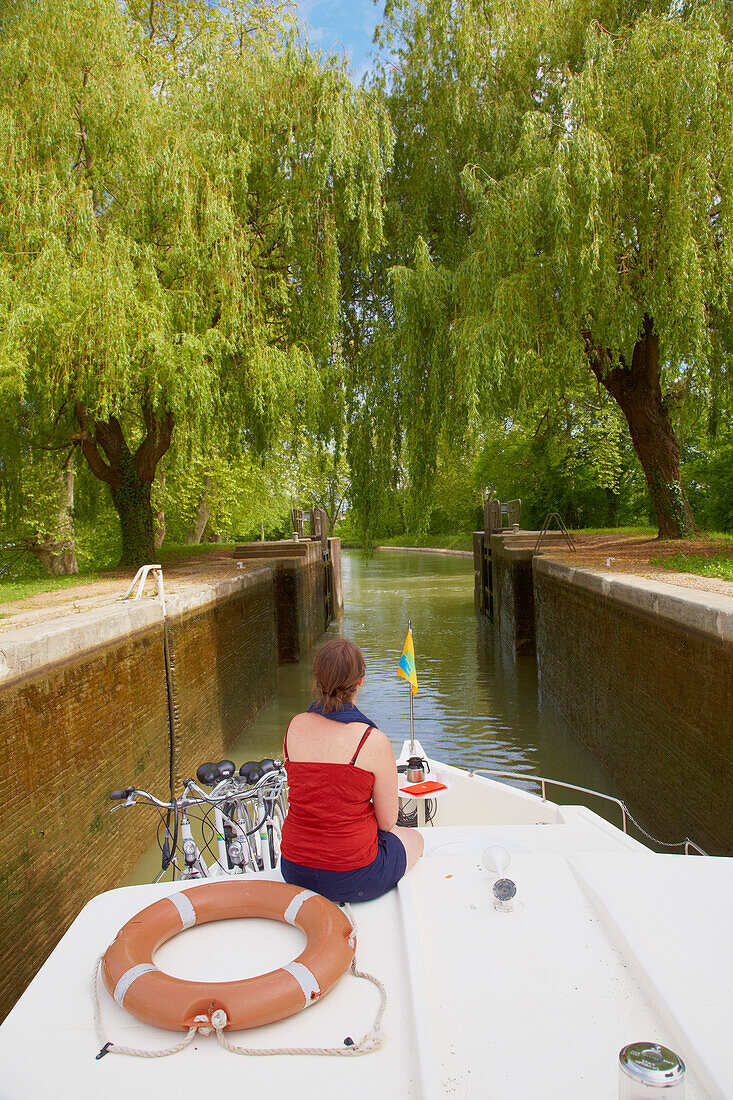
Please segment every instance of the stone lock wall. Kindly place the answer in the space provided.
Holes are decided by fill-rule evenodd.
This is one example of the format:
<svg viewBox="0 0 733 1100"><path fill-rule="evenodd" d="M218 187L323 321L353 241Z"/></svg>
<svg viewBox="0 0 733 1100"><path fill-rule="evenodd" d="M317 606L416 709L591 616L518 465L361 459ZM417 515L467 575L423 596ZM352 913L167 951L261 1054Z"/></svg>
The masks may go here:
<svg viewBox="0 0 733 1100"><path fill-rule="evenodd" d="M321 541L311 540L286 541L269 544L258 543L240 544L233 552L233 556L244 560L263 557L274 558L276 618L278 644L278 659L280 663L298 662L324 632L331 618L326 614L326 588L328 583L332 592L332 613L337 615L343 608L341 576L341 542L339 538L329 538L329 560L324 562Z"/></svg>
<svg viewBox="0 0 733 1100"><path fill-rule="evenodd" d="M711 854L733 855L733 600L638 578L595 574L537 557L534 566L538 658L542 698L549 699L610 772L635 816L661 841L676 841L689 837Z"/></svg>
<svg viewBox="0 0 733 1100"><path fill-rule="evenodd" d="M29 674L0 691L0 767L6 794L1 825L3 860L0 876L0 924L3 930L0 953L0 1014L4 1016L87 899L118 881L130 856L118 842L128 839L109 814L108 792L122 782L166 791L168 770L167 710L164 677L162 628L127 637L119 646L62 663L51 675L44 670Z"/></svg>
<svg viewBox="0 0 733 1100"><path fill-rule="evenodd" d="M172 619L169 629L175 666L174 684L179 714L179 735L176 747L176 778L179 785L206 759L220 759L243 732L250 721L276 689L277 655L274 595L274 582L269 570L262 570L263 578L236 597L218 601L199 611L186 613Z"/></svg>
<svg viewBox="0 0 733 1100"><path fill-rule="evenodd" d="M534 552L536 533L490 535L474 532L475 611L490 616L503 645L516 655L536 651L542 695L606 767L639 822L663 842L690 838L712 854L733 855L733 599L636 577L581 569ZM562 542L555 532L542 543L549 546Z"/></svg>
<svg viewBox="0 0 733 1100"><path fill-rule="evenodd" d="M518 655L533 654L535 646L535 615L532 576L532 563L533 551L531 547L506 546L506 536L491 536L492 567L493 573L494 618L498 626L504 644L509 645Z"/></svg>
<svg viewBox="0 0 733 1100"><path fill-rule="evenodd" d="M169 787L169 735L162 610L158 600L144 599L1 635L0 646L4 660L0 682L0 767L6 793L0 830L4 864L0 873L0 1020L5 1015L88 899L117 885L150 845L153 810L143 807L110 813L109 791L133 785L165 797ZM215 584L195 584L167 598L167 622L174 667L174 694L177 706L175 773L178 785L206 759L220 759L275 689L278 661L300 659L325 629L323 560L320 546L294 558L282 558L283 544L266 544L241 573Z"/></svg>
<svg viewBox="0 0 733 1100"><path fill-rule="evenodd" d="M275 585L278 614L278 658L281 663L299 661L324 631L326 626L324 608L325 598L324 571L319 561L292 558L279 561L275 568Z"/></svg>
<svg viewBox="0 0 733 1100"><path fill-rule="evenodd" d="M476 612L486 614L497 627L503 643L517 654L532 654L535 646L534 599L532 576L532 567L534 536L509 534L490 535L483 532L473 532L474 585L474 601Z"/></svg>
<svg viewBox="0 0 733 1100"><path fill-rule="evenodd" d="M333 597L333 610L336 617L340 616L343 610L342 574L341 561L341 539L337 537L331 537L328 541L331 566L331 582Z"/></svg>

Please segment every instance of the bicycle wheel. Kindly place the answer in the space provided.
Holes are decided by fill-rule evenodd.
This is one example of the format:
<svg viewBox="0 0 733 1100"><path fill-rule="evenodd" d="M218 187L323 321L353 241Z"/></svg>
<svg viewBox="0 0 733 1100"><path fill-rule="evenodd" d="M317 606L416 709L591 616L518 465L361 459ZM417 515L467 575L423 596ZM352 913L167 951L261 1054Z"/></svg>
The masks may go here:
<svg viewBox="0 0 733 1100"><path fill-rule="evenodd" d="M244 853L243 870L258 870L257 845L257 807L248 800L242 799L233 803L233 810L232 817L239 827L237 838L243 845Z"/></svg>
<svg viewBox="0 0 733 1100"><path fill-rule="evenodd" d="M270 817L267 822L267 834L270 863L271 868L276 868L279 862L282 827L284 820L284 816L279 801L274 804Z"/></svg>

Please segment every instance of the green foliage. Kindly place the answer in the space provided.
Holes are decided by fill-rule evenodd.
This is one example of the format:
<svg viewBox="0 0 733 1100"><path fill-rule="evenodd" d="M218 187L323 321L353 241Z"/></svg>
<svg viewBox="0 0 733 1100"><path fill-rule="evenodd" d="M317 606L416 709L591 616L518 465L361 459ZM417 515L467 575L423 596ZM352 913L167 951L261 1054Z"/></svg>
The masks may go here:
<svg viewBox="0 0 733 1100"><path fill-rule="evenodd" d="M640 466L622 426L619 412L609 400L597 396L593 399L558 404L547 408L542 416L536 418L534 427L496 425L486 433L486 440L477 465L481 483L494 491L501 501L518 498L522 500L521 523L527 529L539 529L548 511L559 511L566 523L573 527L628 525L645 518L650 507Z"/></svg>
<svg viewBox="0 0 733 1100"><path fill-rule="evenodd" d="M398 482L401 441L398 388L399 382L398 371L384 317L379 316L373 329L359 335L348 348L347 418L349 426L347 441L347 460L351 474L350 495L357 541L369 547L377 534L382 531L392 509L390 501Z"/></svg>
<svg viewBox="0 0 733 1100"><path fill-rule="evenodd" d="M230 0L226 3L212 4L205 0L125 0L124 7L127 17L139 26L145 41L159 67L162 60L175 68L195 56L202 40L216 40L222 49L239 56L260 44L275 48L279 45L284 31L293 26L295 21L291 5L277 0Z"/></svg>
<svg viewBox="0 0 733 1100"><path fill-rule="evenodd" d="M267 533L278 530L285 524L290 527L289 515L292 504L292 479L289 460L281 448L269 452L265 459L259 460L246 453L230 458L215 452L190 458L179 453L166 467L165 487L158 495L158 502L164 510L166 522L166 539L173 542L190 543L192 530L196 521L196 511L206 497L206 516L202 532L204 539L213 534L221 541L252 536L260 537L261 521Z"/></svg>
<svg viewBox="0 0 733 1100"><path fill-rule="evenodd" d="M434 429L455 437L457 423L480 428L493 418L529 426L537 402L586 402L592 366L602 383L613 366L631 374L644 325L650 319L659 342L662 393L654 397L661 422L676 401L707 391L717 413L731 408L730 337L730 189L733 146L729 10L716 0L690 5L593 0L531 1L520 8L503 0L424 0L416 4L394 0L386 5L382 40L396 46L396 71L384 84L397 133L394 169L389 181L388 238L394 261L395 348L400 370L395 421L405 425L403 458L417 493L432 479L437 448ZM663 456L667 428L641 453L650 486L669 483L676 443ZM600 453L593 472L599 490L611 492L620 468L599 430ZM681 528L688 523L683 489L673 473L669 490L653 498ZM589 470L587 456L566 454L567 464ZM637 414L632 402L625 403L627 419Z"/></svg>
<svg viewBox="0 0 733 1100"><path fill-rule="evenodd" d="M650 564L660 566L671 571L689 573L707 577L718 578L729 581L733 581L733 552L723 552L710 556L691 554L678 554L650 559Z"/></svg>
<svg viewBox="0 0 733 1100"><path fill-rule="evenodd" d="M59 518L64 490L59 461L47 453L27 450L23 455L23 461L16 471L8 471L7 462L3 466L3 490L0 507L0 526L3 542L28 545L49 537L54 538L59 532Z"/></svg>
<svg viewBox="0 0 733 1100"><path fill-rule="evenodd" d="M733 532L733 443L729 440L718 444L708 445L688 461L685 471L688 494L704 529L710 531Z"/></svg>
<svg viewBox="0 0 733 1100"><path fill-rule="evenodd" d="M368 545L387 534L471 530L482 484L524 501L523 522L540 523L546 510L558 508L572 524L643 519L651 503L617 406L599 395L599 381L619 403L646 328L660 347L657 410L672 439L668 464L642 456L653 500L680 529L688 522L685 486L704 525L733 524L730 444L733 252L729 247L733 158L732 17L722 0L680 4L643 0L388 0L379 37L393 57L367 88L353 88L340 61L312 55L289 34L294 14L287 0L125 0L20 0L0 8L0 302L0 522L7 537L51 536L62 521L58 458L80 443L93 469L138 515L137 529L151 536L150 482L175 426L153 502L165 512L169 538L185 539L205 515L210 538L288 529L291 504L350 505L349 528ZM73 518L80 561L100 561L119 546L114 513L79 460ZM89 451L118 420L128 466L157 440L154 459L121 491ZM675 471L676 431L687 466L681 483Z"/></svg>
<svg viewBox="0 0 733 1100"><path fill-rule="evenodd" d="M157 405L172 409L180 425L196 432L222 415L230 432L242 426L266 440L280 411L315 385L314 362L326 363L338 323L337 201L345 205L344 217L362 218L363 247L380 231L380 212L369 207L375 182L368 153L380 142L365 101L336 70L292 50L280 56L257 51L241 64L207 55L206 75L179 80L161 102L146 85L145 75L127 53L127 32L110 6L74 1L61 19L56 5L46 5L47 24L31 21L25 39L5 55L6 118L13 131L6 200L8 277L22 294L28 317L15 315L24 336L28 367L16 384L24 393L33 386L52 412L64 400L80 400L98 416L123 413L125 400L146 390ZM36 114L48 100L40 133Z"/></svg>
<svg viewBox="0 0 733 1100"><path fill-rule="evenodd" d="M339 403L319 400L332 391L341 331L340 276L342 246L361 263L382 236L381 183L390 144L389 124L374 95L354 89L336 61L316 58L292 43L272 50L272 41L249 41L246 53L233 48L218 14L202 3L154 4L157 30L146 53L138 23L128 24L114 0L46 0L19 7L0 48L0 138L9 155L0 164L0 379L4 399L29 413L38 432L100 439L100 425L117 417L131 453L172 416L180 446L224 456L265 451L277 438L284 418L319 418L323 430L332 430ZM231 3L228 15L241 20L259 12L267 26L276 26L280 5ZM171 54L173 40L185 45L185 64ZM143 18L142 9L132 4L130 16Z"/></svg>
<svg viewBox="0 0 733 1100"><path fill-rule="evenodd" d="M629 363L645 312L653 317L663 359L671 373L690 365L703 377L715 337L707 320L710 307L729 313L730 252L719 247L730 231L730 212L721 198L729 183L733 149L730 137L730 48L715 19L714 5L693 5L676 17L667 12L638 11L610 26L593 21L580 5L560 4L537 36L536 57L544 48L553 60L542 69L542 84L555 90L548 102L524 115L513 162L502 179L490 168L468 167L463 178L477 209L473 253L463 275L467 301L465 337L471 348L491 347L498 369L534 376L537 366L549 371L584 366L588 333L594 345ZM580 30L579 20L585 20L585 40L572 68L571 43ZM489 300L501 305L487 315L481 304Z"/></svg>
<svg viewBox="0 0 733 1100"><path fill-rule="evenodd" d="M457 550L465 552L472 552L473 546L473 533L459 532L444 532L440 534L430 534L422 536L417 536L403 532L380 540L380 545L388 548L389 546L453 550Z"/></svg>
<svg viewBox="0 0 733 1100"><path fill-rule="evenodd" d="M64 508L65 486L61 476L59 455L42 451L28 450L17 470L18 483L9 490L4 482L10 472L6 461L0 462L0 543L4 549L0 558L0 575L30 582L42 576L43 571L36 555L39 545L61 541L69 537ZM83 464L77 463L74 480L73 508L69 516L77 565L81 575L112 567L120 559L121 541L115 513L108 495Z"/></svg>
<svg viewBox="0 0 733 1100"><path fill-rule="evenodd" d="M429 518L428 532L430 536L446 535L455 532L471 532L483 526L480 489L481 479L472 455L464 456L455 454L440 455L432 495L432 505Z"/></svg>
<svg viewBox="0 0 733 1100"><path fill-rule="evenodd" d="M322 508L326 512L331 534L346 507L349 488L350 473L345 454L337 445L325 445L320 439L301 436L290 449L294 484L292 498L300 508Z"/></svg>

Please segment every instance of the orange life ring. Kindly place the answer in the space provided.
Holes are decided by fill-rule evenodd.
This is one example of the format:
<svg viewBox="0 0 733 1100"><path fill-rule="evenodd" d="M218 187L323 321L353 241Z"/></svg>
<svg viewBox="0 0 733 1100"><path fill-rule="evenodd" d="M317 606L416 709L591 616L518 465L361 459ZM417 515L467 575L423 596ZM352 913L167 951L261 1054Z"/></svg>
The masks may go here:
<svg viewBox="0 0 733 1100"><path fill-rule="evenodd" d="M355 931L340 907L309 890L274 881L246 878L209 883L162 898L144 909L125 924L103 956L102 975L107 990L121 1006L143 1022L171 1030L186 1030L195 1025L204 1026L218 1009L225 1011L228 1030L239 1030L276 1021L300 1011L330 990L349 968L355 953ZM184 929L207 922L242 917L271 918L297 927L307 935L306 949L290 964L265 974L239 981L211 983L178 979L159 970L152 961L155 951L165 942Z"/></svg>

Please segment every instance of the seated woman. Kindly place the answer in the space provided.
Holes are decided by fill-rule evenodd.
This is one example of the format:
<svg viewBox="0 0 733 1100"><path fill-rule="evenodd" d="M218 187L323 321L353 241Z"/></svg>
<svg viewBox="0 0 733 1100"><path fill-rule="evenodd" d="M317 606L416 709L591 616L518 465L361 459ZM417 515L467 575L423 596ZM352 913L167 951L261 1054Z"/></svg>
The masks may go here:
<svg viewBox="0 0 733 1100"><path fill-rule="evenodd" d="M318 700L291 720L285 735L284 754L289 784L289 811L282 829L281 870L286 882L308 888L336 902L358 902L371 900L390 890L423 853L423 838L417 830L396 827L398 812L398 783L395 757L390 741L356 708L355 701L366 671L360 648L341 636L326 643L317 653L313 667Z"/></svg>

